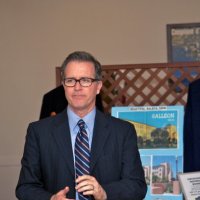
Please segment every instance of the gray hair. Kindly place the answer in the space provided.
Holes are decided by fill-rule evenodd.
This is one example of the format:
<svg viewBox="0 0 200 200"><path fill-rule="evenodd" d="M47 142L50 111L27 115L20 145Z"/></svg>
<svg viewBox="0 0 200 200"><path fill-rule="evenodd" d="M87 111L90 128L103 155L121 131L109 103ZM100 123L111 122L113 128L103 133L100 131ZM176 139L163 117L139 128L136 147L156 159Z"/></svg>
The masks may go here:
<svg viewBox="0 0 200 200"><path fill-rule="evenodd" d="M66 68L68 63L72 61L83 61L90 62L94 64L95 72L95 79L100 80L101 80L102 76L101 73L102 71L100 62L94 57L89 53L82 51L76 51L68 55L61 66L61 76L63 80L65 77L64 72Z"/></svg>

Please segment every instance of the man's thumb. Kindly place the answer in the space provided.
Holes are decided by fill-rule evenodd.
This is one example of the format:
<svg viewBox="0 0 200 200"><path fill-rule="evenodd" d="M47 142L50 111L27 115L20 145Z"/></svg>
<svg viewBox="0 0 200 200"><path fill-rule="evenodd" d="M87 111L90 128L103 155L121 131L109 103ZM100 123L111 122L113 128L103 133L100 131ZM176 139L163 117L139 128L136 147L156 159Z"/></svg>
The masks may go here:
<svg viewBox="0 0 200 200"><path fill-rule="evenodd" d="M58 192L60 193L57 194L61 195L66 196L67 192L68 194L69 188L70 187L66 187L62 190Z"/></svg>

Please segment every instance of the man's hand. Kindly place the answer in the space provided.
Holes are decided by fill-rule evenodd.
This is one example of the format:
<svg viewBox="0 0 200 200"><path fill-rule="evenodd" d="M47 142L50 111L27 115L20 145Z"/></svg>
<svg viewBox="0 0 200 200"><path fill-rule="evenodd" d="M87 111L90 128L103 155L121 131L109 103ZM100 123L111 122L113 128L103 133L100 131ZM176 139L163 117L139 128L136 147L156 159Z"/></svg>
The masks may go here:
<svg viewBox="0 0 200 200"><path fill-rule="evenodd" d="M66 195L69 191L69 187L66 187L62 190L61 190L57 193L52 196L50 200L73 200L71 199L67 199L66 196Z"/></svg>
<svg viewBox="0 0 200 200"><path fill-rule="evenodd" d="M89 175L85 175L78 177L76 180L77 185L76 186L76 190L79 192L83 192L83 195L94 195L92 196L96 199L94 200L106 200L107 198L107 197L106 193L102 187L97 181L95 178Z"/></svg>

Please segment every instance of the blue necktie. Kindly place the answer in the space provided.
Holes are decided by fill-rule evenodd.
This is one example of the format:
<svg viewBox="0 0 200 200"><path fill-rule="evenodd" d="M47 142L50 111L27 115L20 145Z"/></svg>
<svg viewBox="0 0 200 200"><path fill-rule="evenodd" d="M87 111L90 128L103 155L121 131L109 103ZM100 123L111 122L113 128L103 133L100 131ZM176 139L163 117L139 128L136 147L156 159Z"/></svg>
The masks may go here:
<svg viewBox="0 0 200 200"><path fill-rule="evenodd" d="M90 153L89 142L87 133L85 129L85 122L81 119L80 119L77 124L79 127L79 131L76 137L75 146L75 163L76 173L76 177L89 174L90 164ZM90 198L87 196L85 196L78 192L79 200L86 200Z"/></svg>

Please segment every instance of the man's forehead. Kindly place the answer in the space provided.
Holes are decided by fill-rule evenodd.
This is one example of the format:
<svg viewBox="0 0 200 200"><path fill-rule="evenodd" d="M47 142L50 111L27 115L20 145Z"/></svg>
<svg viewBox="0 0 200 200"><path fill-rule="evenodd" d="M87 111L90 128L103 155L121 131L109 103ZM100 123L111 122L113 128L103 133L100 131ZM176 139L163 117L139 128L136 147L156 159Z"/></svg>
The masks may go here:
<svg viewBox="0 0 200 200"><path fill-rule="evenodd" d="M72 65L89 65L94 67L94 63L90 61L78 60L74 60L70 61L67 65L67 66Z"/></svg>
<svg viewBox="0 0 200 200"><path fill-rule="evenodd" d="M71 61L67 66L65 70L65 75L70 76L74 76L72 77L78 76L83 77L87 77L91 76L91 77L95 76L95 69L93 63L88 61Z"/></svg>
<svg viewBox="0 0 200 200"><path fill-rule="evenodd" d="M71 70L75 69L78 70L76 69L83 70L89 70L94 71L95 69L94 64L92 62L86 61L72 61L68 63L66 67L66 70L65 71L69 69Z"/></svg>

